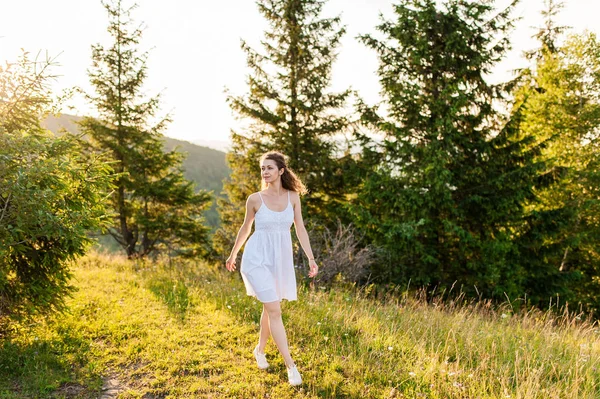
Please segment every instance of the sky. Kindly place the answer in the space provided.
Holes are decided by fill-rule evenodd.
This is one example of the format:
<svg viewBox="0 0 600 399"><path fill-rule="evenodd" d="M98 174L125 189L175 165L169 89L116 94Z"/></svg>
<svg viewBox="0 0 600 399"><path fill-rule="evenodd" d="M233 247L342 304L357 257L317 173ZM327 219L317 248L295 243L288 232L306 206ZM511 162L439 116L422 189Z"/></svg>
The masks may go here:
<svg viewBox="0 0 600 399"><path fill-rule="evenodd" d="M223 150L227 148L231 130L239 130L242 122L237 120L226 102L227 94L242 95L247 92L246 78L249 72L240 44L242 39L256 49L260 49L260 41L267 26L253 0L138 0L138 6L132 17L146 26L140 49L150 50L148 77L143 91L149 95L162 94L161 111L172 114L173 122L165 132L167 136ZM17 0L3 5L0 17L0 62L15 61L23 49L33 54L40 52L56 58L57 65L52 71L59 76L54 84L55 94L76 85L91 93L87 71L91 64L91 45L97 43L108 44L107 16L99 0ZM375 104L379 99L380 88L376 74L378 63L375 53L356 40L359 34L374 33L381 14L387 19L393 18L393 0L328 0L323 10L323 18L340 15L347 32L338 51L339 55L332 71L332 92L353 88L368 104ZM540 12L543 8L543 0L521 0L513 16L521 18L511 36L513 48L496 68L489 80L500 81L511 77L510 71L525 65L522 52L537 46L531 36L542 22ZM600 35L600 0L567 0L557 23L571 27L572 32L578 33L589 30ZM73 98L62 112L79 115L93 115L93 109L80 98ZM498 8L506 5L509 0L497 0Z"/></svg>

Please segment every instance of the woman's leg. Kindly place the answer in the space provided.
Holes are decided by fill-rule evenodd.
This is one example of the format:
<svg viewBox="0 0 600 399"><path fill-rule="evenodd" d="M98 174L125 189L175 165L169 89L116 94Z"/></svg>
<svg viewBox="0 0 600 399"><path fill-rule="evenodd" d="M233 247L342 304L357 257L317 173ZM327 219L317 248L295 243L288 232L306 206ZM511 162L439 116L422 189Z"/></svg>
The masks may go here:
<svg viewBox="0 0 600 399"><path fill-rule="evenodd" d="M281 309L280 302L272 302L268 303L264 303L264 308L268 315L269 327L271 335L280 352L284 359L286 366L290 367L294 366L294 362L291 357L288 346L287 338L281 315Z"/></svg>
<svg viewBox="0 0 600 399"><path fill-rule="evenodd" d="M263 305L263 309L260 322L260 330L259 345L258 343L260 353L264 353L266 345L271 334L270 332L268 315L266 310Z"/></svg>

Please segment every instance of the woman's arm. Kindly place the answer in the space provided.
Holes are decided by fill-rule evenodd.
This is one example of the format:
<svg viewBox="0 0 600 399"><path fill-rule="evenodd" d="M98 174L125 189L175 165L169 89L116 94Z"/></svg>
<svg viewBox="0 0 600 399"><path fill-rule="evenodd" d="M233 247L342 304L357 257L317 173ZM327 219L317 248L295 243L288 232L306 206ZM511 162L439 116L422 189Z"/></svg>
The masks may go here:
<svg viewBox="0 0 600 399"><path fill-rule="evenodd" d="M304 224L301 211L300 196L295 192L291 192L291 200L294 207L294 222L296 234L303 249L306 255L309 259L309 267L310 265L309 277L315 277L318 272L318 266L315 261L307 231Z"/></svg>
<svg viewBox="0 0 600 399"><path fill-rule="evenodd" d="M256 195L252 193L248 198L246 202L246 209L245 218L243 223L238 232L235 243L230 255L226 261L226 267L228 271L233 271L237 268L235 264L238 252L248 237L251 231L251 227L255 217L256 209L255 211L256 199Z"/></svg>

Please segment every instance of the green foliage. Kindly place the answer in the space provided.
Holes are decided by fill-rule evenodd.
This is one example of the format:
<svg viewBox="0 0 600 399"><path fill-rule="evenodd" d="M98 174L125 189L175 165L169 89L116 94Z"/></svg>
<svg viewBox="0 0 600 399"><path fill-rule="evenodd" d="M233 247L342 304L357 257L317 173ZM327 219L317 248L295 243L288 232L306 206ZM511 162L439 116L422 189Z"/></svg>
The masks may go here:
<svg viewBox="0 0 600 399"><path fill-rule="evenodd" d="M185 157L182 163L182 168L186 179L193 182L195 191L203 190L211 191L216 195L221 195L223 188L223 180L229 176L230 171L226 163L224 152L164 136L162 139L165 152L176 151L182 153ZM84 118L62 113L58 115L50 115L42 121L42 126L59 136L66 132L78 136L82 134L79 124ZM216 207L216 197L212 207L205 214L207 223L213 228L217 228L220 224L219 217ZM115 241L114 245L119 246Z"/></svg>
<svg viewBox="0 0 600 399"><path fill-rule="evenodd" d="M515 229L524 222L524 204L535 199L534 186L545 165L534 160L542 145L519 135L520 118L518 112L510 122L505 122L493 107L494 102L502 102L506 92L503 86L490 85L483 77L502 57L508 47L507 33L513 25L509 17L514 5L498 12L490 1L449 1L439 6L434 0L400 1L395 7L395 20L382 22L377 28L384 36L383 41L367 34L361 38L363 42L378 53L380 61L379 74L388 115L384 119L376 111L361 104L364 122L383 135L381 143L367 143L363 157L371 169L352 205L357 224L374 243L385 248L388 257L376 272L381 280L443 287L462 286L466 293L498 298L520 295L523 264L513 262Z"/></svg>
<svg viewBox="0 0 600 399"><path fill-rule="evenodd" d="M204 215L209 226L216 230L220 225L219 215L216 208L216 198L223 195L223 181L230 175L230 170L226 162L226 154L220 151L187 142L166 137L164 139L164 147L166 151L177 151L185 154L185 159L183 160L182 167L186 179L194 183L196 191L201 190L212 191L215 198L210 209L206 211Z"/></svg>
<svg viewBox="0 0 600 399"><path fill-rule="evenodd" d="M82 158L82 148L74 136L56 138L39 126L39 118L51 103L48 85L50 61L30 60L26 54L19 62L0 70L0 276L0 326L5 327L7 318L15 319L63 309L65 296L71 293L69 261L85 253L91 241L88 237L89 230L102 228L106 219L104 203L106 194L111 188L112 175L110 167L102 157Z"/></svg>
<svg viewBox="0 0 600 399"><path fill-rule="evenodd" d="M223 189L226 196L217 199L217 205L221 221L221 225L214 235L214 240L215 250L224 260L233 246L236 238L237 231L243 222L245 209L245 202L248 196L252 193L260 190L259 167L253 168L258 164L258 160L262 152L255 147L242 145L245 141L242 136L237 136L239 140L234 139L231 150L226 157L228 164L231 169L231 173L228 179L224 180ZM245 151L245 156L256 161L252 164L245 158L240 155L241 151Z"/></svg>
<svg viewBox="0 0 600 399"><path fill-rule="evenodd" d="M310 193L303 200L304 211L323 222L332 223L337 218L344 218L343 206L348 188L346 171L353 162L349 155L344 155L339 141L350 121L340 114L350 94L349 90L339 93L326 93L331 81L331 67L337 55L336 50L345 31L338 18L319 18L324 2L316 0L259 0L256 5L271 27L265 33L262 53L253 50L244 42L241 48L246 52L248 65L253 72L248 78L249 93L245 96L227 98L234 112L251 122L243 134L232 134L232 148L227 160L233 172L224 187L227 197L219 205L223 226L217 235L217 244L221 253L229 251L243 217L243 206L248 195L260 189L259 156L269 150L277 150L289 156L288 164L305 183Z"/></svg>
<svg viewBox="0 0 600 399"><path fill-rule="evenodd" d="M183 155L175 151L163 152L162 132L169 121L169 117L158 118L160 97L144 99L142 95L142 86L147 74L147 53L139 53L138 48L142 33L139 28L132 29L131 11L135 6L125 10L120 0L103 3L109 15L109 25L108 30L114 41L110 47L92 46L93 65L88 75L97 93L87 96L99 113L99 119L86 118L81 124L82 131L92 139L92 147L97 151L108 153L115 162L115 169L119 175L110 203L116 214L109 232L124 249L129 257L142 257L163 250L188 255L206 255L210 250L207 228L202 215L211 202L211 196L205 191L195 193L193 185L183 177L182 165Z"/></svg>
<svg viewBox="0 0 600 399"><path fill-rule="evenodd" d="M598 147L600 120L600 44L594 34L572 35L561 45L547 39L551 35L544 33L545 27L537 36L541 41L541 46L531 68L524 70L521 75L521 83L514 95L524 103L523 121L520 134L532 136L538 141L547 140L548 144L540 156L548 166L548 174L556 175L560 183L539 191L540 202L531 205L531 213L521 246L520 253L527 257L530 270L526 280L525 289L533 303L546 303L549 297L559 294L565 301L585 303L591 310L600 310L600 285L597 280L600 275L599 241L600 237L600 225L598 220L600 200L598 159L600 155ZM549 21L546 26L554 26Z"/></svg>

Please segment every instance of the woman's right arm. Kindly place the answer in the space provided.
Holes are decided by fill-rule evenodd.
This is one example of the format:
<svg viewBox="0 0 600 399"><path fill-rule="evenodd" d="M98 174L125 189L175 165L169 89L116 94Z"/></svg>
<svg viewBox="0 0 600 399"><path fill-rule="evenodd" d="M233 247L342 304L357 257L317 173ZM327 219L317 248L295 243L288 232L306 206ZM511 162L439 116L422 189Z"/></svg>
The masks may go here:
<svg viewBox="0 0 600 399"><path fill-rule="evenodd" d="M226 261L226 266L227 270L232 271L236 270L236 265L235 265L238 252L248 237L251 231L251 227L255 217L255 207L256 197L254 194L249 196L246 202L246 209L245 218L243 223L238 232L235 243L230 255Z"/></svg>

